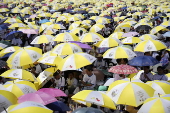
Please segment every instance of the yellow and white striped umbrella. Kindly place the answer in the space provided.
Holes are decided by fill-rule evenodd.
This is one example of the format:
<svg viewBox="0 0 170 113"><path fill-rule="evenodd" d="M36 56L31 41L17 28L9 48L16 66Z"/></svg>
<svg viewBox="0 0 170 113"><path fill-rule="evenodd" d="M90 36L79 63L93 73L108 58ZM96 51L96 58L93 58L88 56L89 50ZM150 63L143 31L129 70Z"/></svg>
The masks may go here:
<svg viewBox="0 0 170 113"><path fill-rule="evenodd" d="M43 57L38 60L38 62L44 64L54 66L58 66L61 61L62 61L62 57L58 56L46 56L48 57Z"/></svg>
<svg viewBox="0 0 170 113"><path fill-rule="evenodd" d="M41 72L37 78L37 80L39 84L39 88L43 87L52 77L53 79L53 72L54 74L57 70L56 66L55 68L53 67L45 69L43 72Z"/></svg>
<svg viewBox="0 0 170 113"><path fill-rule="evenodd" d="M170 26L170 22L168 21L166 21L161 24L161 25L166 27Z"/></svg>
<svg viewBox="0 0 170 113"><path fill-rule="evenodd" d="M74 16L78 17L80 19L78 20L84 19L84 15L80 14L75 14Z"/></svg>
<svg viewBox="0 0 170 113"><path fill-rule="evenodd" d="M155 34L164 29L166 29L166 27L162 26L157 26L153 28L150 32L150 34Z"/></svg>
<svg viewBox="0 0 170 113"><path fill-rule="evenodd" d="M7 63L14 66L23 66L27 65L32 64L39 59L42 55L42 50L38 48L34 47L26 47L22 48L16 51L8 58Z"/></svg>
<svg viewBox="0 0 170 113"><path fill-rule="evenodd" d="M10 24L9 29L17 28L16 27L22 28L26 28L29 27L22 23L15 23L11 25Z"/></svg>
<svg viewBox="0 0 170 113"><path fill-rule="evenodd" d="M57 18L57 21L67 21L68 19L68 17L66 16L61 16Z"/></svg>
<svg viewBox="0 0 170 113"><path fill-rule="evenodd" d="M68 18L68 21L79 21L79 18L75 16L72 16Z"/></svg>
<svg viewBox="0 0 170 113"><path fill-rule="evenodd" d="M155 95L159 95L170 94L170 89L169 91L170 85L170 83L166 81L160 81L154 80L156 81L149 81L145 84L147 84L152 87L155 91Z"/></svg>
<svg viewBox="0 0 170 113"><path fill-rule="evenodd" d="M55 30L62 29L66 29L63 25L59 24L53 24L49 26L48 25L47 29L57 29Z"/></svg>
<svg viewBox="0 0 170 113"><path fill-rule="evenodd" d="M79 39L75 34L71 33L64 32L66 33L61 33L57 35L56 36L54 40L55 41L67 42L70 41L79 41Z"/></svg>
<svg viewBox="0 0 170 113"><path fill-rule="evenodd" d="M71 30L79 27L81 23L81 21L78 21L73 23L69 26L69 30Z"/></svg>
<svg viewBox="0 0 170 113"><path fill-rule="evenodd" d="M90 32L97 32L103 29L105 26L101 24L97 24L93 25L90 29Z"/></svg>
<svg viewBox="0 0 170 113"><path fill-rule="evenodd" d="M124 39L121 41L123 44L133 44L141 42L141 40L137 37L128 37Z"/></svg>
<svg viewBox="0 0 170 113"><path fill-rule="evenodd" d="M128 24L123 23L119 24L116 28L114 32L124 32L123 30L125 30L125 32L130 32L128 31L130 31L130 27L132 27Z"/></svg>
<svg viewBox="0 0 170 113"><path fill-rule="evenodd" d="M167 48L165 44L163 42L156 40L145 40L147 41L143 41L139 43L135 46L134 51L145 52L154 51L158 51L162 49L166 49Z"/></svg>
<svg viewBox="0 0 170 113"><path fill-rule="evenodd" d="M41 17L51 17L51 13L42 13L37 16Z"/></svg>
<svg viewBox="0 0 170 113"><path fill-rule="evenodd" d="M9 18L3 23L22 23L22 21L16 18Z"/></svg>
<svg viewBox="0 0 170 113"><path fill-rule="evenodd" d="M56 18L61 16L61 14L57 12L56 12L50 17L52 18Z"/></svg>
<svg viewBox="0 0 170 113"><path fill-rule="evenodd" d="M57 45L53 48L52 53L59 55L68 55L76 53L82 52L82 51L81 47L74 43L60 43L62 44Z"/></svg>
<svg viewBox="0 0 170 113"><path fill-rule="evenodd" d="M120 39L125 38L121 36L125 33L123 32L115 32L108 37L110 38L115 38Z"/></svg>
<svg viewBox="0 0 170 113"><path fill-rule="evenodd" d="M159 97L154 97L148 98L148 99L144 101L144 103L140 109L139 108L138 113L169 113L170 109L169 111L170 105L170 97L167 97L161 96Z"/></svg>
<svg viewBox="0 0 170 113"><path fill-rule="evenodd" d="M149 34L145 34L139 37L139 38L144 41L147 40L153 39L154 40L158 39L159 38L155 35Z"/></svg>
<svg viewBox="0 0 170 113"><path fill-rule="evenodd" d="M31 73L25 70L21 69L11 69L7 71L6 71L0 75L1 76L6 78L19 79L27 80L32 81L36 81L36 80L35 76Z"/></svg>
<svg viewBox="0 0 170 113"><path fill-rule="evenodd" d="M31 15L32 13L30 10L25 8L26 9L22 9L21 12L23 14L27 14Z"/></svg>
<svg viewBox="0 0 170 113"><path fill-rule="evenodd" d="M4 85L4 86L7 90L11 92L15 95L17 96L15 97L19 97L25 94L36 92L37 89L36 88L34 84L28 81L21 81L17 82L13 81L9 81L10 82L6 82Z"/></svg>
<svg viewBox="0 0 170 113"><path fill-rule="evenodd" d="M134 27L135 29L140 26L142 25L146 25L151 27L153 26L149 23L141 22L143 23L137 23Z"/></svg>
<svg viewBox="0 0 170 113"><path fill-rule="evenodd" d="M112 109L116 109L116 106L113 100L103 92L101 91L86 90L82 90L84 91L81 91L77 93L71 97L73 101L74 100L78 100L86 102L97 105L108 108Z"/></svg>
<svg viewBox="0 0 170 113"><path fill-rule="evenodd" d="M97 20L101 17L99 16L93 16L89 18L93 20Z"/></svg>
<svg viewBox="0 0 170 113"><path fill-rule="evenodd" d="M8 113L35 113L39 112L44 113L52 113L54 112L45 106L39 103L30 101L27 101L19 104L11 105L7 110Z"/></svg>
<svg viewBox="0 0 170 113"><path fill-rule="evenodd" d="M97 33L90 32L90 33L83 34L80 38L81 41L79 42L96 42L101 41L105 38L103 36Z"/></svg>
<svg viewBox="0 0 170 113"><path fill-rule="evenodd" d="M117 104L122 104L127 105L134 106L136 107L140 105L148 98L153 96L154 94L154 89L149 86L146 84L139 82L126 81L122 80L120 80L113 82L109 87L109 88L106 94L110 97L111 97L113 101Z"/></svg>
<svg viewBox="0 0 170 113"><path fill-rule="evenodd" d="M3 12L8 12L10 10L6 8L1 8L0 10L1 14Z"/></svg>
<svg viewBox="0 0 170 113"><path fill-rule="evenodd" d="M96 58L86 53L77 53L75 54L69 55L69 56L63 59L60 63L58 67L58 69L62 71L69 70L76 70L82 67L92 64L96 59Z"/></svg>
<svg viewBox="0 0 170 113"><path fill-rule="evenodd" d="M8 91L4 90L0 90L0 101L1 105L0 108L0 112L2 112L10 106L10 105L17 104L17 97L12 93Z"/></svg>
<svg viewBox="0 0 170 113"><path fill-rule="evenodd" d="M126 47L118 46L119 47L112 48L108 50L103 54L103 58L110 58L114 59L127 58L131 59L137 55L130 49Z"/></svg>
<svg viewBox="0 0 170 113"><path fill-rule="evenodd" d="M110 23L109 19L102 17L104 18L101 18L97 19L96 23L105 24L106 24Z"/></svg>
<svg viewBox="0 0 170 113"><path fill-rule="evenodd" d="M104 38L103 40L95 44L95 46L99 47L100 48L107 47L105 48L109 47L112 47L119 46L119 44L121 44L120 40L116 38Z"/></svg>
<svg viewBox="0 0 170 113"><path fill-rule="evenodd" d="M81 31L83 35L84 34L88 31L86 29L82 28L78 28L80 27L74 29L73 28L70 32L74 34L81 34Z"/></svg>
<svg viewBox="0 0 170 113"><path fill-rule="evenodd" d="M14 8L14 10L13 8L11 12L14 13L20 13L22 11L18 8Z"/></svg>
<svg viewBox="0 0 170 113"><path fill-rule="evenodd" d="M10 46L12 47L8 47L4 49L0 52L0 56L3 56L8 53L14 52L19 49L21 48L18 46Z"/></svg>
<svg viewBox="0 0 170 113"><path fill-rule="evenodd" d="M54 36L50 35L41 35L37 37L30 43L33 44L37 44L48 43L53 42L54 38Z"/></svg>

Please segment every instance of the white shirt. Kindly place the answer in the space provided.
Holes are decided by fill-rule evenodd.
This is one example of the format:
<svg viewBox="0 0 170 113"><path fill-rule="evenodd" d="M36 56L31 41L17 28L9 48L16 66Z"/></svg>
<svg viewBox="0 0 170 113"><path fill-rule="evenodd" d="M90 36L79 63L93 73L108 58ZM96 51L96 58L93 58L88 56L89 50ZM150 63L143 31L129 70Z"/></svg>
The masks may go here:
<svg viewBox="0 0 170 113"><path fill-rule="evenodd" d="M22 42L22 41L19 37L18 39L14 38L14 40L13 38L11 44L19 46L21 46Z"/></svg>
<svg viewBox="0 0 170 113"><path fill-rule="evenodd" d="M141 73L140 78L141 81L146 81L150 81L146 79L148 78L145 78L144 73ZM151 81L153 77L153 74L151 73L146 74L147 76Z"/></svg>
<svg viewBox="0 0 170 113"><path fill-rule="evenodd" d="M38 74L42 72L41 66L39 64L35 66L36 68L35 72Z"/></svg>
<svg viewBox="0 0 170 113"><path fill-rule="evenodd" d="M87 86L87 89L93 89L95 87L96 83L96 75L93 74L92 76L88 76L86 73L83 78L83 80L84 82L92 84L92 86Z"/></svg>
<svg viewBox="0 0 170 113"><path fill-rule="evenodd" d="M72 78L70 81L69 77L67 80L68 86L72 87L70 86L72 86L76 87L78 82L76 78Z"/></svg>
<svg viewBox="0 0 170 113"><path fill-rule="evenodd" d="M167 81L168 79L166 75L161 75L155 74L152 79L153 80L162 80Z"/></svg>
<svg viewBox="0 0 170 113"><path fill-rule="evenodd" d="M56 88L58 88L58 89L65 86L65 79L66 78L62 77L58 80L54 79L56 81L54 82L56 85L55 89Z"/></svg>

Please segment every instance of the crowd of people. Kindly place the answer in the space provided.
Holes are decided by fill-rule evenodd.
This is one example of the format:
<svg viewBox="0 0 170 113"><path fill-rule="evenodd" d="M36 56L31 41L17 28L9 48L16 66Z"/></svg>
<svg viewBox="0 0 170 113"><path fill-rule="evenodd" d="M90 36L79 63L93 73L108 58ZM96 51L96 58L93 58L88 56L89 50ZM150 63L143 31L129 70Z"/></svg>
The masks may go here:
<svg viewBox="0 0 170 113"><path fill-rule="evenodd" d="M86 90L107 91L108 87L103 85L109 78L114 78L113 82L119 80L127 78L131 75L128 74L104 73L104 71L108 71L112 66L121 65L129 65L129 58L113 59L106 59L102 57L103 53L111 47L104 48L100 48L96 47L94 43L90 43L86 43L93 49L83 49L83 52L87 53L97 58L97 60L90 65L88 65L77 70L62 71L58 70L53 74L53 78L52 78L41 88L55 88L60 89L66 93L69 96L60 98L60 100L66 103L73 109L77 108L75 102L70 98L75 94L82 90ZM11 29L8 27L12 24L4 22L10 18L15 18L21 20L23 24L30 26L28 22L34 22L36 26L42 26L43 23L39 22L43 20L48 20L49 23L52 18L54 20L53 23L60 24L67 29L59 29L49 35L55 36L61 33L65 33L66 32L70 33L72 31L68 28L76 21L69 21L63 20L57 21L57 18L49 17L40 17L36 16L33 18L29 18L31 15L18 13L13 13L12 10L16 8L22 9L28 6L31 14L36 14L44 6L36 6L36 4L23 3L22 5L15 3L11 4L3 4L3 6L8 6L10 12L2 12L0 16L2 16L0 24L0 43L8 42L8 47L13 46L25 47L28 46L38 47L38 48L42 49L43 53L46 53L50 51L57 45L61 43L56 41L48 43L38 44L30 44L37 36L42 35L46 35L46 29L36 34L26 34L20 31L19 26ZM167 48L159 51L143 52L139 52L135 51L137 57L140 56L150 56L156 59L159 63L153 66L135 66L135 68L139 70L144 70L136 74L140 80L145 83L148 81L160 80L167 81L170 79L166 76L170 71L170 53L167 49L170 48L170 36L169 25L163 30L161 30L154 34L158 40L165 44ZM118 29L116 28L127 19L130 19L138 23L146 17L142 15L138 15L134 16L132 15L139 11L135 10L128 10L128 7L121 9L112 11L103 16L109 19L109 23L103 23L104 27L100 30L96 32L101 35L105 38L107 38ZM170 24L170 20L168 15L170 12L166 12L156 11L150 16L151 19L147 22L152 25L152 28L159 26L164 22L168 20ZM91 14L85 11L82 14L84 18L83 18L78 21L88 20L90 21L89 26L81 24L86 30L86 32L90 32L91 26L97 24L95 20L90 17L101 15L104 11L109 9L110 7L114 7L114 3L106 6L101 10L96 13ZM62 14L66 13L70 13L70 15L74 15L78 13L73 9L77 8L81 9L81 6L92 8L96 4L87 3L77 6L72 3L69 3L68 7L58 11L62 16ZM42 72L46 69L53 66L42 64L34 61L34 66L27 69L26 70L32 73L36 78ZM150 34L151 29L144 29L140 30L133 27L136 25L131 25L129 29L120 29L122 33L137 32L138 34L132 37L140 37L146 34ZM49 13L53 14L58 10L53 10L52 5L48 5L43 2L42 1L42 5L46 5L47 9L41 10L45 13ZM16 66L10 67L6 66L0 68L0 74L1 74L12 68L13 69L20 69L23 67ZM0 76L0 84L6 84L4 83L13 79L4 78ZM108 110L110 109L101 108L104 112L111 113L116 113L119 111ZM82 29L77 33L74 34L80 38L85 33ZM121 13L120 17L124 16L125 19L115 20L117 13ZM144 9L147 13L149 7L156 9L160 6L155 5L154 7L144 5L147 7ZM1 60L7 61L11 54L1 57ZM133 49L137 44L127 45ZM120 109L125 111L124 106L120 106ZM140 108L133 108L134 113ZM6 28L1 29L2 26L6 26ZM16 32L11 35L8 34L12 32ZM169 31L169 36L163 34L168 33ZM161 15L166 13L165 17ZM128 107L126 108L126 112L128 112ZM130 12L130 16L128 15ZM123 45L122 43L119 45ZM133 111L129 111L131 113Z"/></svg>

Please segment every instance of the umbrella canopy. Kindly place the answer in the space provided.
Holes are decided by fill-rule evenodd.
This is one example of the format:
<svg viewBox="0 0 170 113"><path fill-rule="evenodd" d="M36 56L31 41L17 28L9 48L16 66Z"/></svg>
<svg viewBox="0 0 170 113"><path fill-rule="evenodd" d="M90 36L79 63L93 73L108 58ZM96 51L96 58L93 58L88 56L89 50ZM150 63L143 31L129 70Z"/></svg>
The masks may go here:
<svg viewBox="0 0 170 113"><path fill-rule="evenodd" d="M144 102L144 103L140 109L139 108L138 113L157 113L155 112L164 113L169 113L170 101L170 97L166 97L163 96L159 97L153 97L149 98L145 101Z"/></svg>
<svg viewBox="0 0 170 113"><path fill-rule="evenodd" d="M123 45L124 44L133 44L141 42L141 40L137 37L128 37L122 40Z"/></svg>
<svg viewBox="0 0 170 113"><path fill-rule="evenodd" d="M7 81L4 85L5 88L14 94L18 97L19 97L25 94L32 93L36 91L36 88L34 84L30 82L26 81L20 81L18 82L12 81L8 82Z"/></svg>
<svg viewBox="0 0 170 113"><path fill-rule="evenodd" d="M8 113L24 113L22 112L27 113L35 113L39 112L44 113L53 113L53 111L41 104L36 102L28 101L26 102L22 102L24 103L17 104L10 106L7 110Z"/></svg>
<svg viewBox="0 0 170 113"><path fill-rule="evenodd" d="M122 80L118 80L114 82L109 86L109 88L107 94L107 95L111 97L113 101L117 104L121 104L133 106L137 106L136 107L142 104L147 98L152 97L154 93L154 89L149 86L146 84L139 82L126 81Z"/></svg>
<svg viewBox="0 0 170 113"><path fill-rule="evenodd" d="M75 41L71 41L71 43L74 43L80 46L81 48L86 49L92 49L88 44L84 44L80 42Z"/></svg>
<svg viewBox="0 0 170 113"><path fill-rule="evenodd" d="M81 41L79 42L97 42L102 40L105 38L103 36L97 33L85 33L87 34L83 34L80 38Z"/></svg>
<svg viewBox="0 0 170 113"><path fill-rule="evenodd" d="M92 64L96 59L96 58L86 53L77 53L75 54L69 55L69 56L63 59L60 63L58 67L61 71L70 70L75 70L85 66L88 65Z"/></svg>
<svg viewBox="0 0 170 113"><path fill-rule="evenodd" d="M59 44L53 48L52 53L59 55L68 55L76 53L82 52L82 50L77 44L71 43L62 43L60 44Z"/></svg>
<svg viewBox="0 0 170 113"><path fill-rule="evenodd" d="M18 79L20 79L32 81L36 81L36 80L35 76L31 73L25 70L21 69L11 69L1 74L0 76L7 78Z"/></svg>
<svg viewBox="0 0 170 113"><path fill-rule="evenodd" d="M98 109L97 109L90 107L87 108L83 107L84 108L79 108L72 112L73 113L92 113L90 112L95 113L104 113L104 112Z"/></svg>
<svg viewBox="0 0 170 113"><path fill-rule="evenodd" d="M54 88L43 88L37 91L39 92L43 92L48 94L54 97L56 97L67 96L62 90Z"/></svg>
<svg viewBox="0 0 170 113"><path fill-rule="evenodd" d="M38 34L38 30L34 29L20 29L18 30L26 34Z"/></svg>
<svg viewBox="0 0 170 113"><path fill-rule="evenodd" d="M37 36L31 43L32 44L37 44L48 43L53 42L54 38L52 35L39 35L41 36Z"/></svg>
<svg viewBox="0 0 170 113"><path fill-rule="evenodd" d="M139 38L144 41L147 40L153 39L154 40L158 39L159 38L155 35L149 34L145 34L139 37Z"/></svg>
<svg viewBox="0 0 170 113"><path fill-rule="evenodd" d="M148 30L152 29L150 26L146 25L141 25L136 28L137 31Z"/></svg>
<svg viewBox="0 0 170 113"><path fill-rule="evenodd" d="M48 94L43 92L40 92L36 91L38 92L26 94L22 96L19 97L18 100L19 98L18 102L21 103L28 101L38 102L39 103L45 105L49 104L53 102L57 101L57 99Z"/></svg>
<svg viewBox="0 0 170 113"><path fill-rule="evenodd" d="M0 112L1 112L8 108L9 106L17 103L17 97L12 93L8 91L2 90L0 90L0 101L1 105L0 108Z"/></svg>
<svg viewBox="0 0 170 113"><path fill-rule="evenodd" d="M38 60L38 62L43 64L55 66L58 66L61 61L62 61L62 57L58 56L46 56L48 57L43 57Z"/></svg>
<svg viewBox="0 0 170 113"><path fill-rule="evenodd" d="M116 32L112 34L108 37L111 38L109 37L114 38L120 39L123 38L125 38L121 36L125 33L121 32Z"/></svg>
<svg viewBox="0 0 170 113"><path fill-rule="evenodd" d="M115 103L113 102L111 98L107 96L104 92L98 91L86 90L82 90L84 91L81 91L77 93L73 96L71 98L74 100L78 100L83 101L94 104L104 107L106 107L112 109L116 109Z"/></svg>
<svg viewBox="0 0 170 113"><path fill-rule="evenodd" d="M110 72L118 74L129 74L136 73L139 71L137 69L131 66L127 65L116 65L118 66L114 66L109 69L109 73Z"/></svg>
<svg viewBox="0 0 170 113"><path fill-rule="evenodd" d="M72 41L79 41L79 39L75 34L71 33L70 33L64 32L66 33L61 33L56 36L54 40L55 41L65 42Z"/></svg>
<svg viewBox="0 0 170 113"><path fill-rule="evenodd" d="M25 47L23 48L22 48L16 51L8 58L7 63L15 66L22 66L32 64L39 59L42 55L42 50L38 48L34 47ZM25 60L26 59L28 60Z"/></svg>
<svg viewBox="0 0 170 113"><path fill-rule="evenodd" d="M4 49L0 52L0 56L3 56L8 53L12 53L21 48L18 46L10 46L12 47L8 47Z"/></svg>
<svg viewBox="0 0 170 113"><path fill-rule="evenodd" d="M103 54L103 58L105 58L118 59L123 58L130 58L130 59L136 56L136 54L130 49L126 47L118 46L119 47L112 48L108 50Z"/></svg>
<svg viewBox="0 0 170 113"><path fill-rule="evenodd" d="M163 42L156 40L145 40L147 41L143 41L139 43L135 46L134 51L144 52L157 51L161 50L162 49L166 49L167 48L165 44Z"/></svg>
<svg viewBox="0 0 170 113"><path fill-rule="evenodd" d="M121 36L124 37L129 37L138 35L140 33L134 32L127 32L129 33L125 33Z"/></svg>
<svg viewBox="0 0 170 113"><path fill-rule="evenodd" d="M66 104L61 101L57 101L46 105L46 107L47 107L52 110L54 111L58 111L63 112L61 111L65 112L66 111L70 111L71 110Z"/></svg>
<svg viewBox="0 0 170 113"><path fill-rule="evenodd" d="M165 81L160 81L154 80L156 81L149 81L145 84L147 84L152 87L155 91L155 93L153 94L158 95L170 94L169 87L170 89L170 83Z"/></svg>
<svg viewBox="0 0 170 113"><path fill-rule="evenodd" d="M100 48L114 47L119 45L120 44L121 44L120 40L116 38L105 38L101 41L100 41L94 45Z"/></svg>
<svg viewBox="0 0 170 113"><path fill-rule="evenodd" d="M154 58L150 56L139 56L137 57L136 57L129 61L128 64L134 66L153 66L159 63L159 61L158 61Z"/></svg>

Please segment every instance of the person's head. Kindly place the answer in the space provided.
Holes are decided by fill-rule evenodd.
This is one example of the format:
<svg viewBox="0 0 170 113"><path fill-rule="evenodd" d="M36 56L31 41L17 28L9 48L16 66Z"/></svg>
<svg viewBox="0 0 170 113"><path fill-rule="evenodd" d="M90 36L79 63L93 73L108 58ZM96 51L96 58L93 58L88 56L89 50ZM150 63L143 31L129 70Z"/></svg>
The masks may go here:
<svg viewBox="0 0 170 113"><path fill-rule="evenodd" d="M145 66L143 67L144 73L149 73L150 71L150 67L149 66Z"/></svg>
<svg viewBox="0 0 170 113"><path fill-rule="evenodd" d="M157 55L156 58L158 61L161 61L161 56L159 55Z"/></svg>
<svg viewBox="0 0 170 113"><path fill-rule="evenodd" d="M74 76L74 73L73 72L69 72L68 76L71 80Z"/></svg>
<svg viewBox="0 0 170 113"><path fill-rule="evenodd" d="M92 75L93 67L91 66L87 66L85 70L85 73L90 76Z"/></svg>
<svg viewBox="0 0 170 113"><path fill-rule="evenodd" d="M117 59L116 61L119 65L123 64L127 64L128 63L128 59L124 58L120 59Z"/></svg>
<svg viewBox="0 0 170 113"><path fill-rule="evenodd" d="M59 80L61 76L59 72L57 70L53 75L53 77L57 80Z"/></svg>
<svg viewBox="0 0 170 113"><path fill-rule="evenodd" d="M157 67L158 75L163 75L164 73L164 68L162 66L158 66L160 67Z"/></svg>

